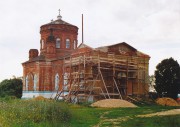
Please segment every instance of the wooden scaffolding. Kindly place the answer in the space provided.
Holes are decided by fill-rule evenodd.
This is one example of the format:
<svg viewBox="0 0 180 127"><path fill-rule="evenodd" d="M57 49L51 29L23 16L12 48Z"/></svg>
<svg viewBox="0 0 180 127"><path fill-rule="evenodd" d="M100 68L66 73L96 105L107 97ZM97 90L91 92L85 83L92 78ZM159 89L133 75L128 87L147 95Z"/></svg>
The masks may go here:
<svg viewBox="0 0 180 127"><path fill-rule="evenodd" d="M88 101L93 101L102 99L107 98L117 98L122 99L129 94L137 93L141 91L139 91L139 81L140 79L139 72L145 72L145 66L141 63L139 64L138 62L144 62L139 60L139 57L126 56L122 55L118 55L96 51L91 52L80 53L70 57L64 59L64 71L62 81L63 79L63 85L62 89L57 92L56 99L62 97L66 101L70 102L77 103ZM136 86L138 88L132 88ZM65 95L65 92L69 93Z"/></svg>

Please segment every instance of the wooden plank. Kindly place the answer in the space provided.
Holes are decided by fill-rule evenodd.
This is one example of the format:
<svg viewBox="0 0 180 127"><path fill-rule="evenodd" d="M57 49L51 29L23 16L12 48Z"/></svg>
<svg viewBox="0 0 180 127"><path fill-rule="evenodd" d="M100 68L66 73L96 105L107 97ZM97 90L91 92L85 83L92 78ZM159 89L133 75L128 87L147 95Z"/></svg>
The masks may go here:
<svg viewBox="0 0 180 127"><path fill-rule="evenodd" d="M113 78L114 82L116 86L116 88L118 91L120 97L122 100L122 97L120 91L116 82L114 78L113 76Z"/></svg>
<svg viewBox="0 0 180 127"><path fill-rule="evenodd" d="M111 96L119 96L119 93L107 93L109 94L105 93L100 93L100 95L104 95Z"/></svg>
<svg viewBox="0 0 180 127"><path fill-rule="evenodd" d="M110 97L105 83L101 70L98 70L101 72L99 72L101 76L104 86L106 90L107 94L110 100Z"/></svg>

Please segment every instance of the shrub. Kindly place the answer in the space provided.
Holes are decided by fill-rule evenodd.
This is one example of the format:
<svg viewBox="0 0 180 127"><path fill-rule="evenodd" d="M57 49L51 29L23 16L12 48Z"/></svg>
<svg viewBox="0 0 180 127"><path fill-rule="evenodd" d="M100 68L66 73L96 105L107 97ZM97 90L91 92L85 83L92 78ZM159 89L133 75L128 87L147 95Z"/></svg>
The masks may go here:
<svg viewBox="0 0 180 127"><path fill-rule="evenodd" d="M16 96L17 98L21 98L22 96L22 84L23 84L21 79L17 79L16 78L12 79L9 79L11 80L6 79L1 82L0 83L0 97L11 96Z"/></svg>
<svg viewBox="0 0 180 127"><path fill-rule="evenodd" d="M0 115L5 123L9 123L9 126L13 126L18 125L18 127L21 126L23 127L24 125L31 126L33 125L34 126L38 124L47 123L47 124L52 123L49 125L53 126L53 125L58 123L62 125L62 124L66 124L70 121L71 117L71 113L68 108L66 104L62 102L48 101L43 101L25 100L15 100L11 102L8 102L0 101L0 109L4 109L0 111Z"/></svg>

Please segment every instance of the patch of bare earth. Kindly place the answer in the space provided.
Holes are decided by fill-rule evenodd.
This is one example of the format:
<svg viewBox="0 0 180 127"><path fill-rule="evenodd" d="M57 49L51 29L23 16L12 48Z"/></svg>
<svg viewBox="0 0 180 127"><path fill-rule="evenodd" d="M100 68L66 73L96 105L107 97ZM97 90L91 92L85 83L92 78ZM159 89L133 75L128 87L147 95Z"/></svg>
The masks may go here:
<svg viewBox="0 0 180 127"><path fill-rule="evenodd" d="M119 117L115 119L109 119L105 117L104 116L109 113L111 112L109 111L104 113L103 113L100 118L100 122L96 125L92 127L97 127L106 126L106 124L109 124L110 122L111 126L116 127L120 127L120 125L119 124L124 121L126 121L131 118L129 116L123 117ZM107 127L109 127L109 125L107 125Z"/></svg>
<svg viewBox="0 0 180 127"><path fill-rule="evenodd" d="M160 116L174 115L179 115L180 113L180 109L174 109L166 111L165 111L148 114L142 115L137 115L137 117L147 117Z"/></svg>

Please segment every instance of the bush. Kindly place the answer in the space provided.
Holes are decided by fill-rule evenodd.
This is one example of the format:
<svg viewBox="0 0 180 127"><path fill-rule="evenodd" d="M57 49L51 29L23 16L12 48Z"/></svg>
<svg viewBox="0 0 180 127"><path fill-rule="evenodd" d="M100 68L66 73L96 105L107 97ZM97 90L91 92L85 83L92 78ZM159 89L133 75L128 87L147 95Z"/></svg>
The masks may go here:
<svg viewBox="0 0 180 127"><path fill-rule="evenodd" d="M71 117L71 113L68 108L66 103L61 102L49 101L43 101L25 100L13 100L15 101L8 102L0 101L0 109L4 109L0 111L0 116L2 116L3 121L10 126L15 126L15 125L19 127L20 126L24 127L24 125L29 126L33 126L46 123L46 124L50 124L48 125L53 126L58 123L61 125L66 124L70 121Z"/></svg>
<svg viewBox="0 0 180 127"><path fill-rule="evenodd" d="M22 84L23 84L21 79L17 79L16 78L12 79L9 79L11 80L6 79L1 82L0 83L0 97L11 96L16 96L17 98L21 98L22 96Z"/></svg>

